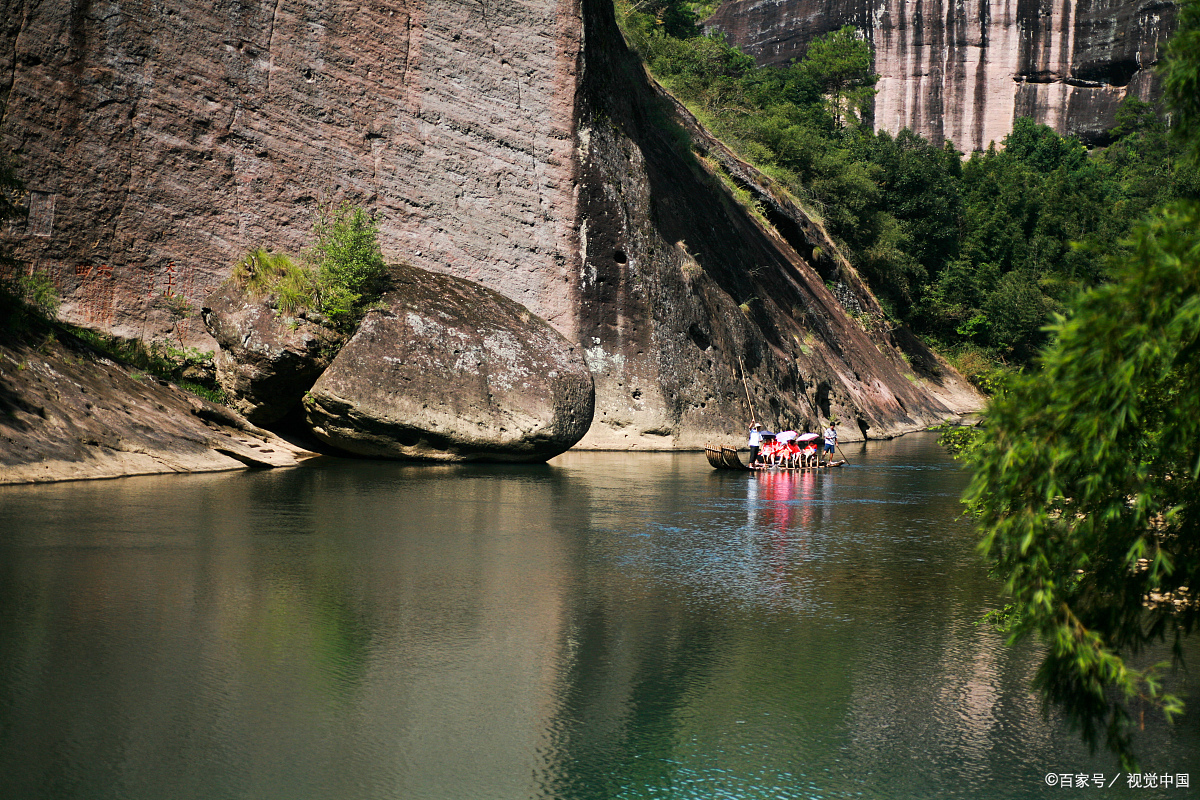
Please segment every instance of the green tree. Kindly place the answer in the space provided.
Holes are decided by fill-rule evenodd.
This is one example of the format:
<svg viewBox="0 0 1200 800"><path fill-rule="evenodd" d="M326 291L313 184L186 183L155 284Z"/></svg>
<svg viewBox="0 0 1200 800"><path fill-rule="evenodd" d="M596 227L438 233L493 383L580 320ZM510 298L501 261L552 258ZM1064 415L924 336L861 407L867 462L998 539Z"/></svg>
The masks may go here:
<svg viewBox="0 0 1200 800"><path fill-rule="evenodd" d="M988 425L974 457L975 476L967 497L986 532L982 548L1003 580L1016 610L1016 636L1038 634L1049 648L1035 680L1048 702L1061 706L1093 746L1100 738L1130 764L1130 703L1177 710L1178 699L1162 694L1155 669L1135 669L1124 660L1154 641L1191 632L1197 619L1197 602L1183 587L1200 585L1200 318L1200 205L1182 202L1136 230L1132 250L1116 267L1116 280L1082 295L1071 316L1054 325L1055 342L1043 355L1041 371L1020 378L988 407Z"/></svg>
<svg viewBox="0 0 1200 800"><path fill-rule="evenodd" d="M1168 43L1161 71L1165 92L1173 113L1174 134L1190 155L1192 165L1200 165L1200 4L1194 0L1183 0L1179 5L1179 13L1176 32Z"/></svg>
<svg viewBox="0 0 1200 800"><path fill-rule="evenodd" d="M1035 123L1031 118L1019 118L1014 123L1013 129L1005 138L1005 152L1038 172L1049 173L1062 167L1069 169L1078 169L1086 160L1087 156L1085 148L1077 139L1061 137L1047 126Z"/></svg>
<svg viewBox="0 0 1200 800"><path fill-rule="evenodd" d="M866 245L860 265L878 296L900 318L912 323L914 317L912 310L921 305L927 284L941 274L947 265L958 253L963 210L961 154L948 142L939 148L907 128L893 137L884 131L874 134L864 131L857 137L853 147L856 157L879 167L877 181L881 192L877 212L895 220L881 219L880 241Z"/></svg>
<svg viewBox="0 0 1200 800"><path fill-rule="evenodd" d="M637 5L638 11L652 17L655 31L659 34L680 39L689 38L699 33L697 16L688 3L677 0L641 0Z"/></svg>
<svg viewBox="0 0 1200 800"><path fill-rule="evenodd" d="M861 37L853 26L845 26L839 30L813 40L809 45L803 61L804 68L828 99L830 113L838 127L847 124L857 125L876 93L874 87L880 76L871 72L873 56L870 44Z"/></svg>
<svg viewBox="0 0 1200 800"><path fill-rule="evenodd" d="M1200 203L1180 199L1136 226L1124 252L1109 257L1112 281L1085 292L1052 327L1053 343L1041 357L1041 369L1018 378L989 405L987 427L971 457L975 473L966 498L978 514L984 535L981 547L1010 594L1014 638L1037 635L1047 648L1035 680L1047 704L1061 708L1093 747L1102 742L1130 769L1136 763L1132 743L1133 719L1145 709L1160 709L1169 717L1183 706L1180 700L1163 690L1161 674L1166 664L1143 667L1133 660L1154 642L1171 641L1178 659L1180 638L1194 631L1200 613L1195 589L1200 583ZM1180 96L1200 74L1200 48L1177 47L1172 41L1167 100L1175 115L1176 130L1195 137L1200 131L1196 95ZM1185 0L1179 35L1193 43L1200 28L1200 0ZM1194 159L1200 152L1186 141Z"/></svg>

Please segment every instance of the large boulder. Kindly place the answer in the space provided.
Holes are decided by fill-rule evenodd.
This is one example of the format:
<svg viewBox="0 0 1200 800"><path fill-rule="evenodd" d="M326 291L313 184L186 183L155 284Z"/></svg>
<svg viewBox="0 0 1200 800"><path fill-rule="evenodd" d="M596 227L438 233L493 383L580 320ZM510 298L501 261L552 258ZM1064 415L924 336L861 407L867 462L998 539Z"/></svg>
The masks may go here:
<svg viewBox="0 0 1200 800"><path fill-rule="evenodd" d="M298 406L301 398L330 363L344 337L333 329L300 316L283 315L271 306L271 296L257 298L249 296L231 281L207 299L202 312L205 325L221 347L215 360L217 381L226 394L228 404L256 425L272 425Z"/></svg>
<svg viewBox="0 0 1200 800"><path fill-rule="evenodd" d="M474 282L409 267L396 267L392 287L383 297L384 308L368 312L359 328L303 400L314 435L338 449L365 456L443 461L543 461L566 450L582 438L592 422L595 396L592 378L580 349L523 306Z"/></svg>
<svg viewBox="0 0 1200 800"><path fill-rule="evenodd" d="M392 288L383 295L383 308L371 311L303 401L313 433L330 445L357 455L435 461L544 461L573 446L591 426L596 393L582 351L527 308L475 282L399 265L392 273Z"/></svg>

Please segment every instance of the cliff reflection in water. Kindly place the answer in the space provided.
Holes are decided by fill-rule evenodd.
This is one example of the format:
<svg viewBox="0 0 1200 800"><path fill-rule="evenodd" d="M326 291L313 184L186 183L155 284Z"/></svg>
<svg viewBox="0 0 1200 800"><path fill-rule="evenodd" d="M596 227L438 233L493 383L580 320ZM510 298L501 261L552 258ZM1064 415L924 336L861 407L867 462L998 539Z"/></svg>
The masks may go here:
<svg viewBox="0 0 1200 800"><path fill-rule="evenodd" d="M547 466L428 467L345 461L283 471L0 489L0 518L16 521L0 544L0 797L388 798L828 797L1042 796L1045 771L1113 772L1115 766L1087 756L1057 724L1043 722L1027 690L1032 654L1002 648L1000 636L973 623L995 600L956 502L964 478L925 436L850 451L851 467L829 473L714 473L699 454L570 453ZM1182 771L1199 740L1194 722L1185 720L1171 732L1148 726L1157 771Z"/></svg>

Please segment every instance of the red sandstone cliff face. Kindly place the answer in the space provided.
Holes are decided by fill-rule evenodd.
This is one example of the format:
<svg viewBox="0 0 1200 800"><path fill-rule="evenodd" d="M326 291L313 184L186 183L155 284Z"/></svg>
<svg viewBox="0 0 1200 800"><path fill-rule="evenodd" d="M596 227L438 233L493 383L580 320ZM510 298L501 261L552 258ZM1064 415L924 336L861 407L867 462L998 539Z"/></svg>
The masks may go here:
<svg viewBox="0 0 1200 800"><path fill-rule="evenodd" d="M381 1L376 3L244 2L193 3L188 0L9 0L0 50L4 141L21 153L21 174L31 192L29 225L15 232L20 256L55 275L66 297L65 318L131 335L154 334L173 323L163 296L176 293L194 306L224 280L233 261L255 245L295 252L303 245L318 194L364 203L382 214L385 254L423 268L455 273L503 290L544 317L569 330L573 316L564 287L577 270L577 239L574 235L574 102L580 30L577 0L485 0L473 3Z"/></svg>
<svg viewBox="0 0 1200 800"><path fill-rule="evenodd" d="M1113 122L1117 106L1128 94L1147 101L1158 95L1151 71L1159 49L1174 29L1175 5L1165 0L975 0L953 4L940 0L879 0L869 5L797 0L726 0L707 25L726 34L761 63L779 64L803 56L810 39L848 24L857 26L876 47L876 71L881 75L875 111L875 127L895 132L907 127L934 141L948 139L965 152L982 149L1006 136L1015 118L1028 116L1065 134L1077 134L1086 141L1102 142Z"/></svg>
<svg viewBox="0 0 1200 800"><path fill-rule="evenodd" d="M318 194L357 201L379 212L385 257L478 281L522 303L586 349L596 381L596 420L582 447L696 447L709 437L738 434L750 414L767 424L813 426L833 413L850 422L849 436L886 436L917 429L978 406L979 398L916 343L877 328L869 293L830 256L822 274L804 225L775 215L779 230L749 215L680 141L689 136L623 44L605 0L486 0L474 3L384 1L368 6L307 2L194 4L191 0L48 0L38 3L9 0L0 45L4 140L18 151L31 198L29 219L3 234L29 264L50 272L65 295L64 318L126 335L204 341L192 313L246 251L257 246L295 252L303 245Z"/></svg>

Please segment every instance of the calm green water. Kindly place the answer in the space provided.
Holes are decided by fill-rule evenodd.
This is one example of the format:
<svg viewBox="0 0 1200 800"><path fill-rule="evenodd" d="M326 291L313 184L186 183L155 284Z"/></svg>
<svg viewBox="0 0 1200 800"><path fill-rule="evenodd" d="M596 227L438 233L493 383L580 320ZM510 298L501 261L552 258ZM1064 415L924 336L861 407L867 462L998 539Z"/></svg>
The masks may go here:
<svg viewBox="0 0 1200 800"><path fill-rule="evenodd" d="M0 799L14 798L322 798L500 798L887 798L1188 797L1198 789L1105 789L1046 786L1046 773L1118 774L1113 761L1089 755L1055 719L1045 721L1027 688L1036 653L1004 647L1000 636L974 622L997 601L956 503L965 476L923 435L847 448L851 466L825 475L715 474L700 454L570 454L538 467L423 467L364 461L325 462L293 470L0 488ZM1141 744L1145 772L1187 774L1200 787L1200 728L1195 715L1169 727L1149 723Z"/></svg>

